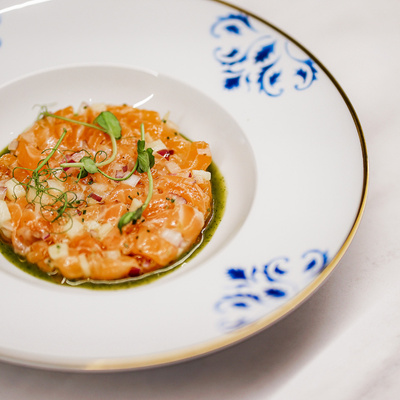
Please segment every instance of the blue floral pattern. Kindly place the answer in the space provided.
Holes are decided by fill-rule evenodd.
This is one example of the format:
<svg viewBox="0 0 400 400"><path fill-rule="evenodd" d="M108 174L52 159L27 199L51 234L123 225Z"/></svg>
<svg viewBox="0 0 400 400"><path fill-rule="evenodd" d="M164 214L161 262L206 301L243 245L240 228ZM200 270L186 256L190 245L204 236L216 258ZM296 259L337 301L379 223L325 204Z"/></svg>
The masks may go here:
<svg viewBox="0 0 400 400"><path fill-rule="evenodd" d="M272 31L268 33L258 32L247 15L241 14L230 14L219 18L211 27L211 35L218 40L220 45L214 49L214 56L221 66L224 79L224 88L230 90L236 89L246 86L249 90L256 86L261 93L274 97L280 96L290 86L296 90L304 90L310 87L317 78L317 70L313 61L303 52L300 57L293 54L295 47L289 40L285 40Z"/></svg>
<svg viewBox="0 0 400 400"><path fill-rule="evenodd" d="M323 271L328 264L328 252L314 249L306 252L296 259L285 257L274 258L260 268L255 266L249 268L243 267L231 267L226 272L228 282L226 294L216 302L215 308L219 316L219 324L221 329L229 331L251 323L285 302L295 295Z"/></svg>

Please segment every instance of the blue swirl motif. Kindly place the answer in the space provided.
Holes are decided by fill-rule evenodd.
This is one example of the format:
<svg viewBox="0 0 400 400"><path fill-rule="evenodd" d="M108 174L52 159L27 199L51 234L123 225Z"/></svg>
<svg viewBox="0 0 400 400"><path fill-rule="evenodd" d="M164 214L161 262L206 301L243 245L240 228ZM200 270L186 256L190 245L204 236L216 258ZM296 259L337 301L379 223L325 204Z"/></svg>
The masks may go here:
<svg viewBox="0 0 400 400"><path fill-rule="evenodd" d="M275 308L282 304L295 295L309 283L315 276L319 275L328 264L328 253L314 249L306 252L297 259L291 259L287 257L281 257L273 259L260 268L254 266L250 268L236 267L230 268L226 271L228 280L227 294L221 297L214 306L220 316L219 323L221 329L227 331L239 328L256 320Z"/></svg>
<svg viewBox="0 0 400 400"><path fill-rule="evenodd" d="M298 49L290 42L272 34L263 34L257 31L251 23L249 17L243 14L232 14L218 18L211 28L211 35L221 42L221 46L215 48L214 57L220 63L224 77L224 87L230 91L246 85L249 90L254 86L258 86L259 91L274 97L280 96L288 87L293 87L297 90L306 90L317 78L317 70L313 61L304 52L299 56L295 56L291 53L299 53Z"/></svg>

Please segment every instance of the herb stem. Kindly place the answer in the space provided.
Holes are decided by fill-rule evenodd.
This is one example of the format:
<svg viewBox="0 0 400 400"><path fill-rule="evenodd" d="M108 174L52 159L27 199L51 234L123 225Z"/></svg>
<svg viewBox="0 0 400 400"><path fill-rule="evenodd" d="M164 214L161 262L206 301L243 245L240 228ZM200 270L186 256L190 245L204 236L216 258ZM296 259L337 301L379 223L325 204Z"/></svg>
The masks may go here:
<svg viewBox="0 0 400 400"><path fill-rule="evenodd" d="M112 177L100 170L97 171L107 178L113 180L118 181L122 181L126 180L131 177L136 170L138 165L138 161L137 160L133 168L129 173L129 174L121 178Z"/></svg>
<svg viewBox="0 0 400 400"><path fill-rule="evenodd" d="M55 146L50 152L48 156L41 162L33 172L34 173L35 173L39 172L41 168L45 165L57 150L58 146L59 147L67 132L67 131L68 130L64 129L62 134L57 142Z"/></svg>
<svg viewBox="0 0 400 400"><path fill-rule="evenodd" d="M117 153L117 145L115 137L111 135L109 135L111 139L112 147L112 153L111 157L101 162L97 163L96 164L97 167L101 167L110 163L115 160Z"/></svg>
<svg viewBox="0 0 400 400"><path fill-rule="evenodd" d="M152 197L153 191L153 179L150 168L149 168L147 172L149 183L149 185L147 197L143 205L143 209L145 209L148 205L149 204Z"/></svg>
<svg viewBox="0 0 400 400"><path fill-rule="evenodd" d="M69 122L79 124L87 127L96 129L102 131L102 132L107 133L104 129L99 126L82 121L75 120L70 118L61 116L47 112L48 111L44 111L40 114L46 117L51 117L66 121L67 122Z"/></svg>

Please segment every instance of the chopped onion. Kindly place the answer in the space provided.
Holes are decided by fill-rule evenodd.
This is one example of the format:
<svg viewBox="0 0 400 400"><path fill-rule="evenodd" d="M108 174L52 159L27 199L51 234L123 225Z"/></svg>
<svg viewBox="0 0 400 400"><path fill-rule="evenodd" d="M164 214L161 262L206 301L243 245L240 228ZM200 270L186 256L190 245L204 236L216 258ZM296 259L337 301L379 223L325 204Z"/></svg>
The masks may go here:
<svg viewBox="0 0 400 400"><path fill-rule="evenodd" d="M115 173L115 178L118 178L119 179L124 177L125 175L124 171L122 170L117 170Z"/></svg>
<svg viewBox="0 0 400 400"><path fill-rule="evenodd" d="M156 153L161 150L167 150L167 148L163 142L159 139L156 140L151 142L147 144L146 143L146 148L150 148L154 151L152 152L156 152Z"/></svg>
<svg viewBox="0 0 400 400"><path fill-rule="evenodd" d="M182 170L181 169L179 166L179 165L172 161L168 161L167 163L166 161L166 166L170 173L175 174Z"/></svg>
<svg viewBox="0 0 400 400"><path fill-rule="evenodd" d="M90 105L86 102L82 102L79 107L77 111L78 114L83 114L85 112L86 108L90 107L88 106Z"/></svg>
<svg viewBox="0 0 400 400"><path fill-rule="evenodd" d="M69 170L71 168L69 167L64 167L63 170L65 172ZM72 159L71 159L67 162L71 163L75 163L76 162Z"/></svg>
<svg viewBox="0 0 400 400"><path fill-rule="evenodd" d="M90 197L94 200L98 202L101 202L102 201L102 197L94 193L92 193L88 196Z"/></svg>
<svg viewBox="0 0 400 400"><path fill-rule="evenodd" d="M70 156L70 161L68 162L80 162L80 161L87 153L83 151L78 151L80 152L76 152L71 155Z"/></svg>
<svg viewBox="0 0 400 400"><path fill-rule="evenodd" d="M99 183L93 183L91 186L92 190L95 192L99 193L99 195L106 193L107 193L108 189L107 185Z"/></svg>
<svg viewBox="0 0 400 400"><path fill-rule="evenodd" d="M0 200L4 200L6 195L7 189L7 187L1 186L0 187Z"/></svg>
<svg viewBox="0 0 400 400"><path fill-rule="evenodd" d="M168 160L169 160L170 156L174 154L174 150L170 149L172 150L167 149L163 149L158 151L157 150L157 154L161 155L163 157Z"/></svg>
<svg viewBox="0 0 400 400"><path fill-rule="evenodd" d="M102 240L110 233L114 226L107 222L103 224L100 224L99 228L97 230L98 235L100 239L101 240Z"/></svg>
<svg viewBox="0 0 400 400"><path fill-rule="evenodd" d="M131 205L129 209L130 212L134 212L135 211L144 204L138 199L137 198L133 198Z"/></svg>
<svg viewBox="0 0 400 400"><path fill-rule="evenodd" d="M104 252L107 258L116 260L116 259L120 258L121 254L119 250L109 250Z"/></svg>
<svg viewBox="0 0 400 400"><path fill-rule="evenodd" d="M12 178L5 183L6 188L7 186L7 191L6 196L7 196L9 200L14 200L18 198L22 197L26 195L26 192L23 186L14 178Z"/></svg>
<svg viewBox="0 0 400 400"><path fill-rule="evenodd" d="M124 181L121 181L124 183L133 187L135 187L137 185L141 178L137 175L133 174L131 177Z"/></svg>
<svg viewBox="0 0 400 400"><path fill-rule="evenodd" d="M94 103L96 104L92 104L91 107L94 113L99 113L103 112L107 110L107 107L105 103Z"/></svg>
<svg viewBox="0 0 400 400"><path fill-rule="evenodd" d="M69 248L67 243L57 243L48 247L48 252L51 259L53 260L61 258L66 257L69 255Z"/></svg>
<svg viewBox="0 0 400 400"><path fill-rule="evenodd" d="M211 174L209 171L199 170L192 170L192 174L195 179L198 183L204 183L204 181L210 181L211 179Z"/></svg>
<svg viewBox="0 0 400 400"><path fill-rule="evenodd" d="M83 274L88 277L89 276L90 276L91 271L90 266L88 262L85 254L80 254L78 257Z"/></svg>
<svg viewBox="0 0 400 400"><path fill-rule="evenodd" d="M132 267L129 272L128 274L130 277L134 277L140 275L141 270L140 269L136 267Z"/></svg>
<svg viewBox="0 0 400 400"><path fill-rule="evenodd" d="M8 208L7 204L4 200L0 200L0 225L2 225L7 221L11 220L11 215Z"/></svg>
<svg viewBox="0 0 400 400"><path fill-rule="evenodd" d="M15 139L8 145L8 149L9 151L13 151L17 150L19 143L20 142L16 139Z"/></svg>

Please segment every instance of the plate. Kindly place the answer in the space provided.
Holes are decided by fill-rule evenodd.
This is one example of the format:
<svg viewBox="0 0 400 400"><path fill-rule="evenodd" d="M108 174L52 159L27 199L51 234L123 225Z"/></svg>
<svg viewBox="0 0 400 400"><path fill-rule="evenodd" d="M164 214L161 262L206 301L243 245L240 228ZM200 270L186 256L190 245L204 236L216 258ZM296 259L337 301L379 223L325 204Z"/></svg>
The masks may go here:
<svg viewBox="0 0 400 400"><path fill-rule="evenodd" d="M25 2L2 2L0 12L0 145L4 147L36 117L36 104L77 105L82 101L130 104L170 114L186 136L210 142L214 160L225 178L228 194L224 215L212 239L199 254L175 271L149 284L123 290L99 291L57 285L40 280L19 270L4 259L0 259L0 358L13 363L62 370L121 370L163 365L204 355L238 342L267 327L288 314L312 294L329 276L348 247L359 224L365 205L368 182L367 153L361 127L354 110L344 92L324 66L295 40L260 18L221 1L205 0L122 0L118 1L36 0Z"/></svg>

